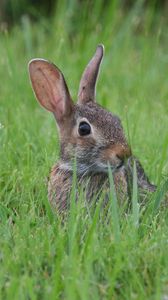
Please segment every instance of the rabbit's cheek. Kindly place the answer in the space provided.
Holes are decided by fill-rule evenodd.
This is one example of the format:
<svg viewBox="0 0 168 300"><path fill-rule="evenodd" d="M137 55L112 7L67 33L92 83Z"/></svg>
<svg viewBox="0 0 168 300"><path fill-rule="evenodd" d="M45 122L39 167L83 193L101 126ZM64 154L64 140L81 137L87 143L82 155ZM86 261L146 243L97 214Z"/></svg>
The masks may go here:
<svg viewBox="0 0 168 300"><path fill-rule="evenodd" d="M76 141L76 146L79 147L84 150L89 150L89 149L94 147L96 144L96 142L93 137L80 137L82 138L78 138Z"/></svg>

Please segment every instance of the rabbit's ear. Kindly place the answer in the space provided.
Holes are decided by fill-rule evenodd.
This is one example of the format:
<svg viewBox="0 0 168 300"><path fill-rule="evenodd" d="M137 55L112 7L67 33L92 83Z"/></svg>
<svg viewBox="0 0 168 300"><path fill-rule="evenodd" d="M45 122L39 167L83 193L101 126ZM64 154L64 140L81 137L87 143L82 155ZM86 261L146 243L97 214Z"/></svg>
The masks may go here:
<svg viewBox="0 0 168 300"><path fill-rule="evenodd" d="M73 105L64 77L60 70L53 64L45 60L41 59L32 59L29 64L29 70L30 78L32 85L33 89L37 99L43 107L52 112L53 112L58 122L62 120L71 113Z"/></svg>
<svg viewBox="0 0 168 300"><path fill-rule="evenodd" d="M96 91L96 82L99 70L100 64L102 60L104 52L104 46L102 45L98 45L98 46L95 53L93 57L88 64L85 69L81 79L78 94L78 103L84 104L90 101L95 101Z"/></svg>

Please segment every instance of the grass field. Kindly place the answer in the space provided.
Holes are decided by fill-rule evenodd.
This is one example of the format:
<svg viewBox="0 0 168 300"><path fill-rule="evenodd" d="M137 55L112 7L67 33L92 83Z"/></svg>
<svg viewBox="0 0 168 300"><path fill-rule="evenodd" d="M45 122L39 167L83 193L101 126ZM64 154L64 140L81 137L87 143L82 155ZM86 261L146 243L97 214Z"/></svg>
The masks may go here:
<svg viewBox="0 0 168 300"><path fill-rule="evenodd" d="M52 60L62 69L74 99L76 99L79 80L84 67L94 52L98 43L104 43L106 51L97 88L97 96L98 102L121 117L126 134L129 135L133 152L138 156L151 180L156 183L161 191L168 174L168 23L163 14L154 12L153 7L143 10L139 2L131 10L124 14L115 0L103 8L101 1L95 1L94 7L89 9L84 5L80 10L75 1L71 1L69 5L65 5L60 3L55 16L51 21L42 20L37 24L33 24L26 16L9 32L0 33L0 190L0 299L64 299L71 300L80 299L84 300L93 299L143 299L168 300L168 213L166 208L154 210L153 203L162 196L150 198L144 209L138 214L139 225L135 224L134 211L124 215L121 207L116 218L119 225L119 235L116 237L116 227L113 218L107 223L99 219L98 208L92 217L79 206L70 212L69 220L62 225L60 219L52 212L48 203L46 183L50 168L59 157L59 142L53 117L39 106L35 100L28 80L27 63L32 57L41 57Z"/></svg>

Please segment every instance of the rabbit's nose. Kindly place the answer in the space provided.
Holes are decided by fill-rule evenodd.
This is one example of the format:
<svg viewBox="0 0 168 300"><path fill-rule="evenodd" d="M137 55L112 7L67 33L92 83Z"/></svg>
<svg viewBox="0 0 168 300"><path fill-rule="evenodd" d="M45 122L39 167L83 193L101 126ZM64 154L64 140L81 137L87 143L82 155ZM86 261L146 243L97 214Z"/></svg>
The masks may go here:
<svg viewBox="0 0 168 300"><path fill-rule="evenodd" d="M128 146L124 147L126 146L121 146L119 147L118 147L116 155L118 159L119 158L122 162L123 161L127 158L131 156L131 150Z"/></svg>

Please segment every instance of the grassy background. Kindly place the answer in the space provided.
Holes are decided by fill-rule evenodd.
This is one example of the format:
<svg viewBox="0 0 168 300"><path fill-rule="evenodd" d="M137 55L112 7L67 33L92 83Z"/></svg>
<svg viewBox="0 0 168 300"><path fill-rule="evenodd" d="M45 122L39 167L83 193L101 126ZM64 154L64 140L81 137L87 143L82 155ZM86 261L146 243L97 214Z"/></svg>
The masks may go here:
<svg viewBox="0 0 168 300"><path fill-rule="evenodd" d="M51 20L41 19L38 24L32 22L25 15L19 24L12 28L10 32L2 31L0 37L0 149L0 299L157 299L167 299L168 295L168 215L165 208L152 215L151 209L152 199L149 199L149 204L141 217L139 226L135 226L132 212L123 216L121 211L117 217L120 227L119 238L116 238L116 228L112 218L107 224L98 218L99 206L92 217L83 210L82 201L76 209L71 210L69 221L62 225L58 217L53 214L47 200L46 178L53 163L57 160L59 153L59 143L53 117L39 107L34 98L29 82L27 71L27 62L34 57L41 57L52 60L62 69L74 100L77 94L79 80L84 67L93 54L98 43L104 43L106 51L97 88L97 96L98 102L121 117L127 135L129 135L133 151L141 160L150 179L161 186L168 173L168 136L167 132L168 124L168 56L167 52L168 44L167 22L164 12L156 12L153 7L143 8L139 0L130 11L125 12L117 5L118 1L112 1L107 5L103 5L101 1L96 1L91 7L85 2L79 6L76 1L58 3L55 15Z"/></svg>

